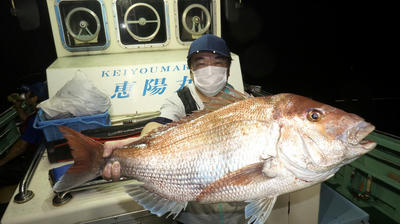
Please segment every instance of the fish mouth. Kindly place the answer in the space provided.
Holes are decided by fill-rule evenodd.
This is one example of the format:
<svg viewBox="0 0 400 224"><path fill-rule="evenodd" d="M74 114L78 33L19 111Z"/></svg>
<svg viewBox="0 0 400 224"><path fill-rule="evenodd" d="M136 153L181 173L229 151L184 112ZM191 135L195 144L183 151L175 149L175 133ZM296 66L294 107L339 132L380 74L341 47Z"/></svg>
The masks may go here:
<svg viewBox="0 0 400 224"><path fill-rule="evenodd" d="M367 122L363 121L362 121L352 128L345 133L345 139L348 144L354 147L362 148L363 149L369 151L375 148L376 144L377 143L373 141L365 138L369 135L369 134L375 130L375 127L371 124Z"/></svg>
<svg viewBox="0 0 400 224"><path fill-rule="evenodd" d="M360 141L359 146L360 144L362 148L368 151L369 151L375 148L377 144L377 143L371 140L368 140L364 139Z"/></svg>

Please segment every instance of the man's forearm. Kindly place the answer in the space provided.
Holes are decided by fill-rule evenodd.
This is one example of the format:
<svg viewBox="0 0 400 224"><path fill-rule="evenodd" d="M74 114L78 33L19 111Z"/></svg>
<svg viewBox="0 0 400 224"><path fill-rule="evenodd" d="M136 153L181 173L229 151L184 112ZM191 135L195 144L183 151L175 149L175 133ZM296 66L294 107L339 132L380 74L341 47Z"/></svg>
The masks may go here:
<svg viewBox="0 0 400 224"><path fill-rule="evenodd" d="M29 143L21 139L19 139L12 147L4 158L0 159L0 166L5 164L23 153L26 151L28 144Z"/></svg>

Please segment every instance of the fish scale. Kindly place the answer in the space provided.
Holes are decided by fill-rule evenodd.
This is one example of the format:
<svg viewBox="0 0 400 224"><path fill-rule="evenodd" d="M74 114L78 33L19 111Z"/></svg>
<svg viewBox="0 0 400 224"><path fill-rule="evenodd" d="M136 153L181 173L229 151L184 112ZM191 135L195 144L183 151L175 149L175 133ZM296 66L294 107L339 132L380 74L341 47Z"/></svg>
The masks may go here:
<svg viewBox="0 0 400 224"><path fill-rule="evenodd" d="M278 196L282 194L305 188L325 180L334 174L340 167L373 149L377 143L363 140L368 134L374 130L374 126L366 122L358 116L296 94L279 94L265 97L247 98L232 90L235 96L227 96L223 99L217 98L206 104L206 109L155 130L147 136L131 144L113 151L112 156L105 161L102 157L103 145L66 127L60 127L72 149L72 153L76 162L54 186L54 191L58 192L69 189L93 178L100 173L106 162L120 161L122 175L140 180L145 184L138 186L127 186L127 193L142 206L160 217L168 212L176 217L186 206L189 201L197 201L203 203L245 201L249 203L246 207L245 215L249 222L264 223L268 217Z"/></svg>
<svg viewBox="0 0 400 224"><path fill-rule="evenodd" d="M197 157L198 156L192 153L193 152L197 152L200 154L207 153L210 155L205 157L210 157L218 155L225 155L234 154L233 144L227 145L230 147L226 147L226 143L221 146L214 146L217 144L226 142L231 139L236 137L235 136L231 137L227 137L231 135L224 135L224 137L216 138L211 138L207 137L209 136L203 137L208 139L208 141L202 140L196 141L195 137L190 138L190 142L197 142L199 143L195 145L196 144L191 144L192 146L191 151L187 154L189 155L183 155L182 157L186 160L191 160L190 156L193 155L193 157ZM219 152L221 148L229 148L229 150L224 150L226 151ZM220 127L223 129L228 130L232 127L228 127L224 126L226 127ZM179 144L175 144L173 148L179 148L180 146ZM146 158L139 157L136 159L145 160L146 160ZM180 159L175 160L181 165L180 163ZM204 144L200 145L199 142L200 143L204 142L207 144ZM176 150L180 153L184 150ZM167 151L169 146L168 145L166 149ZM236 156L240 157L240 154ZM231 133L234 134L238 134L236 133ZM222 163L218 163L216 164L220 164ZM161 167L158 169L162 169ZM176 166L179 167L179 165ZM145 150L147 149L142 149ZM188 150L190 149L185 149ZM172 163L167 163L170 164Z"/></svg>

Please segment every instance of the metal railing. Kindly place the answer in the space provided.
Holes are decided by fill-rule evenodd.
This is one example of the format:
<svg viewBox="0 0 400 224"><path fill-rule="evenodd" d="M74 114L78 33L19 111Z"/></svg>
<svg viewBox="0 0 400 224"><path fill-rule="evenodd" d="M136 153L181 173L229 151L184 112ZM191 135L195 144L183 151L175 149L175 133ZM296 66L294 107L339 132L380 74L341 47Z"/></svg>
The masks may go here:
<svg viewBox="0 0 400 224"><path fill-rule="evenodd" d="M46 148L44 142L42 142L38 148L34 156L24 177L20 183L19 184L19 190L18 194L14 196L14 202L19 203L19 204L24 203L30 200L34 197L34 192L28 189L30 183L34 173L39 163L45 149Z"/></svg>

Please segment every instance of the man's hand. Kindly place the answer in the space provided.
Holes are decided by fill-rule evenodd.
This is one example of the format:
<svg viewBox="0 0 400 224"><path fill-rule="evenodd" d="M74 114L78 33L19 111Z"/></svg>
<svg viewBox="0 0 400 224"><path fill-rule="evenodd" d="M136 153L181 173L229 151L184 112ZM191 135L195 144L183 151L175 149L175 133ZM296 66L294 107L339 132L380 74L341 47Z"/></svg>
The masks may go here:
<svg viewBox="0 0 400 224"><path fill-rule="evenodd" d="M111 156L113 150L122 147L140 139L142 137L132 137L134 138L129 138L121 140L111 141L105 142L104 144L104 148L103 157L106 158L110 156ZM111 180L116 181L120 179L120 163L117 161L113 163L107 163L103 171L103 178L107 180L113 179Z"/></svg>
<svg viewBox="0 0 400 224"><path fill-rule="evenodd" d="M117 148L120 148L133 142L138 140L152 131L152 130L162 126L162 124L155 122L148 122L144 127L141 132L141 135L138 137L128 138L126 139L113 141L105 142L104 147L103 157L106 158L110 156L111 156L113 150ZM106 164L106 165L103 171L103 178L107 180L113 179L111 180L116 181L120 179L120 164L117 160L116 162Z"/></svg>

